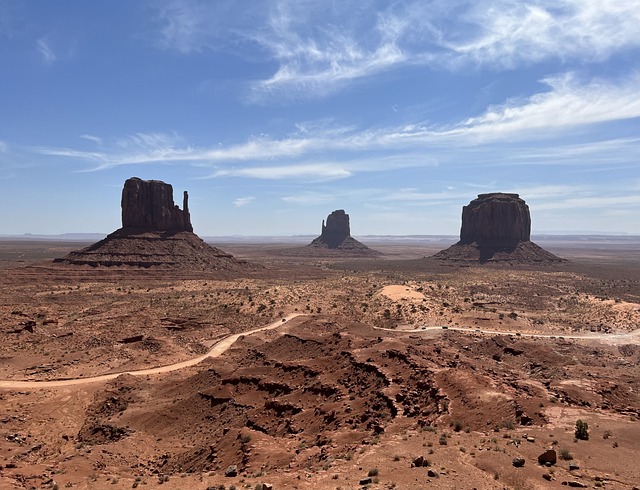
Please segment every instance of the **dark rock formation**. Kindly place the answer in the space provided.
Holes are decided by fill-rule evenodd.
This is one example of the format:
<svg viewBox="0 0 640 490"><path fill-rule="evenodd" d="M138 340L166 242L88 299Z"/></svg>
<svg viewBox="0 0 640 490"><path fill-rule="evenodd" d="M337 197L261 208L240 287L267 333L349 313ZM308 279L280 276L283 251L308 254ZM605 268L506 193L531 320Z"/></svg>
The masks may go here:
<svg viewBox="0 0 640 490"><path fill-rule="evenodd" d="M252 266L244 262L236 260L233 256L207 244L193 233L188 206L188 194L184 192L182 211L173 201L173 190L171 185L157 180L146 181L135 177L126 180L122 194L122 227L109 235L104 239L82 250L72 252L66 257L53 260L57 263L76 265L153 267L227 271L236 272Z"/></svg>
<svg viewBox="0 0 640 490"><path fill-rule="evenodd" d="M377 251L373 250L350 236L350 228L349 215L343 210L337 210L332 212L322 224L322 230L321 235L312 241L305 249L313 248L318 249L333 250L354 255L379 255Z"/></svg>
<svg viewBox="0 0 640 490"><path fill-rule="evenodd" d="M325 220L323 220L322 225L321 235L311 243L325 244L329 248L338 248L350 235L350 230L349 215L343 210L335 210L327 217L325 226Z"/></svg>
<svg viewBox="0 0 640 490"><path fill-rule="evenodd" d="M531 220L528 205L516 194L498 193L480 195L463 208L460 241L454 245L434 255L433 259L463 262L481 262L542 263L562 262L563 260L541 248L530 240Z"/></svg>
<svg viewBox="0 0 640 490"><path fill-rule="evenodd" d="M555 450L551 449L548 449L538 456L538 463L542 465L555 465L557 461L557 455Z"/></svg>
<svg viewBox="0 0 640 490"><path fill-rule="evenodd" d="M188 208L188 193L184 191L183 210L174 204L172 186L161 181L153 180L146 181L135 177L127 180L124 185L121 202L122 212L122 228L127 229L135 229L151 231L193 231Z"/></svg>
<svg viewBox="0 0 640 490"><path fill-rule="evenodd" d="M466 244L475 242L479 244L488 245L507 246L522 241L529 241L531 224L529 209L524 200L520 199L518 194L491 193L493 194L481 194L468 205L463 207L462 216L462 224L459 243Z"/></svg>

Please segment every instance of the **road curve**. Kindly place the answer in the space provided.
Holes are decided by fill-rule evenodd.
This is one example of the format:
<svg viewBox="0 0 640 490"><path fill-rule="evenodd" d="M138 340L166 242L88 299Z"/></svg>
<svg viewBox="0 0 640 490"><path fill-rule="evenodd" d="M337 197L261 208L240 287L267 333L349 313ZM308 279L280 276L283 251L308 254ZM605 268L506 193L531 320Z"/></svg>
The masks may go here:
<svg viewBox="0 0 640 490"><path fill-rule="evenodd" d="M279 327L293 318L307 315L300 313L292 313L267 325L248 331L236 334L231 334L218 342L205 354L185 361L158 367L140 370L126 371L95 376L91 377L56 380L28 381L0 380L0 389L28 389L61 387L94 383L112 380L123 374L128 374L134 376L141 376L165 373L195 365L210 357L218 357L228 350L240 337ZM401 330L379 327L372 327L377 330L399 333L424 333L430 331L457 331L465 333L479 333L493 335L502 335L535 338L557 338L583 340L603 340L612 343L626 341L633 341L640 342L640 329L624 334L593 334L571 335L526 333L507 331L499 331L478 329L463 327L456 327L430 326L417 329Z"/></svg>
<svg viewBox="0 0 640 490"><path fill-rule="evenodd" d="M301 315L301 313L293 313L264 326L248 331L236 334L231 334L213 345L211 349L205 354L188 360L168 365L146 369L120 372L107 374L84 378L63 379L59 380L26 381L0 380L0 388L11 389L19 389L52 388L87 384L112 380L123 374L128 374L134 376L142 376L165 373L185 368L199 363L205 359L211 357L218 357L228 350L240 337L279 327L290 320Z"/></svg>

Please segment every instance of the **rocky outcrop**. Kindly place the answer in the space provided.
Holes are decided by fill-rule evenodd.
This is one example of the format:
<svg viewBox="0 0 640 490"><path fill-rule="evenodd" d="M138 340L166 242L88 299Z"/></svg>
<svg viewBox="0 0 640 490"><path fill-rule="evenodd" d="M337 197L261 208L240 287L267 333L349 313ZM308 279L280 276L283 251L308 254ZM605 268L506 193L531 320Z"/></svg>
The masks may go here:
<svg viewBox="0 0 640 490"><path fill-rule="evenodd" d="M563 260L530 241L531 219L528 205L517 194L501 193L481 194L462 209L462 223L459 242L431 257L437 260L444 260L456 262L476 262L543 263L563 262Z"/></svg>
<svg viewBox="0 0 640 490"><path fill-rule="evenodd" d="M121 202L122 212L122 228L127 229L133 229L151 231L185 231L192 232L193 228L190 221L190 216L188 208L188 193L184 192L182 211L174 202L172 185L156 180L143 180L136 177L126 180L124 185Z"/></svg>
<svg viewBox="0 0 640 490"><path fill-rule="evenodd" d="M548 449L542 453L538 457L538 463L542 465L555 465L557 461L557 455L555 449Z"/></svg>
<svg viewBox="0 0 640 490"><path fill-rule="evenodd" d="M460 240L460 244L476 243L486 245L511 245L521 241L530 241L531 220L528 206L517 194L495 193L481 194L467 205L463 207Z"/></svg>
<svg viewBox="0 0 640 490"><path fill-rule="evenodd" d="M321 235L312 241L308 246L303 249L304 254L310 249L333 251L337 253L353 255L377 255L380 253L371 249L354 238L350 234L350 224L349 215L343 210L334 210L322 223ZM296 252L290 249L288 253Z"/></svg>
<svg viewBox="0 0 640 490"><path fill-rule="evenodd" d="M321 235L311 243L324 244L329 248L338 248L350 235L350 230L349 215L343 210L335 210L327 217L325 226L325 219L322 223Z"/></svg>
<svg viewBox="0 0 640 490"><path fill-rule="evenodd" d="M255 267L245 262L237 260L231 255L207 244L193 232L188 205L188 195L185 190L182 211L173 201L173 189L171 185L157 180L146 181L133 177L125 182L122 194L122 227L109 235L104 239L84 249L72 252L67 256L53 261L61 264L97 266L153 267L209 271L213 270L235 272Z"/></svg>

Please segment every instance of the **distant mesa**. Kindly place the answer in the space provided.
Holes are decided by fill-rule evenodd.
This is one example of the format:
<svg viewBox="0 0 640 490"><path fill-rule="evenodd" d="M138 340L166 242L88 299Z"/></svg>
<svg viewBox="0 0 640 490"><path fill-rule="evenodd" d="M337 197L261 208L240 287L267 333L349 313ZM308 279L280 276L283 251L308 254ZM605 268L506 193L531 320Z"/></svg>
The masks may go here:
<svg viewBox="0 0 640 490"><path fill-rule="evenodd" d="M119 266L181 268L207 270L239 270L249 265L245 262L237 261L233 256L207 244L193 232L188 205L188 195L185 190L183 197L183 210L173 203L173 186L157 180L144 180L134 177L125 182L122 194L122 227L109 235L104 239L84 249L72 252L64 258L55 259L54 262L65 264L99 266Z"/></svg>
<svg viewBox="0 0 640 490"><path fill-rule="evenodd" d="M331 250L348 252L352 254L365 255L378 255L379 253L350 236L350 224L349 215L343 210L334 210L322 223L321 235L312 241L306 248L324 249Z"/></svg>
<svg viewBox="0 0 640 490"><path fill-rule="evenodd" d="M462 223L459 242L433 256L434 259L462 262L481 262L550 263L565 261L530 241L531 219L528 205L517 194L501 193L481 194L462 209Z"/></svg>
<svg viewBox="0 0 640 490"><path fill-rule="evenodd" d="M326 220L323 220L322 224L321 235L312 241L311 245L315 245L334 249L338 248L346 242L350 237L350 226L349 215L343 210L336 210L329 214Z"/></svg>

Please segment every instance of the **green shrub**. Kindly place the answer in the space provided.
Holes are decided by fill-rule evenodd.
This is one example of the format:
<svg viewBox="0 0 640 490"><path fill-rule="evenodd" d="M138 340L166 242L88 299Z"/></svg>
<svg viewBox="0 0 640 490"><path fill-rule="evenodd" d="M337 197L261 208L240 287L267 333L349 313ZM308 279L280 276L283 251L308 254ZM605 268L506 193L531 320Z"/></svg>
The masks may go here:
<svg viewBox="0 0 640 490"><path fill-rule="evenodd" d="M575 438L581 440L589 440L588 426L587 422L586 422L579 419L576 421L575 434Z"/></svg>

